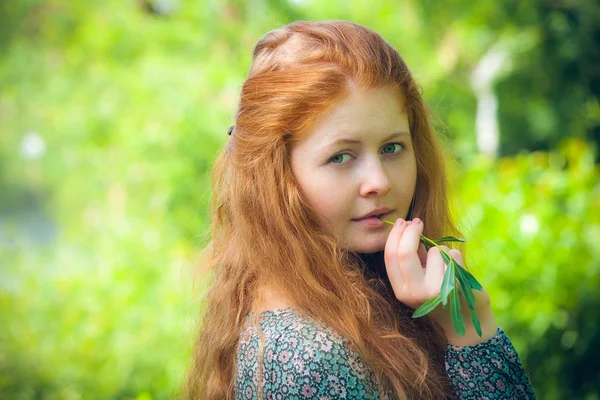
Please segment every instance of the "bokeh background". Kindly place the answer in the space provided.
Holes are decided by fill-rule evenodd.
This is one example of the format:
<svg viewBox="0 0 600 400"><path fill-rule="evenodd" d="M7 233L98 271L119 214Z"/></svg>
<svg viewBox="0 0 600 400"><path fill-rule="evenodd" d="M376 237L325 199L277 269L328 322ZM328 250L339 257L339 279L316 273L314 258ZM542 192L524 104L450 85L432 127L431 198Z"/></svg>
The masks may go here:
<svg viewBox="0 0 600 400"><path fill-rule="evenodd" d="M218 151L225 144L254 44L265 32L295 20L346 19L374 29L400 51L423 88L424 96L437 116L440 141L457 162L452 169L451 187L460 226L470 240L467 250L474 272L491 294L497 317L516 347L541 399L600 399L600 197L598 145L600 141L600 3L593 0L448 0L380 0L376 1L256 0L241 1L127 0L97 2L81 0L0 0L0 399L169 399L178 397L189 359L201 291L192 285L195 258L206 241L210 198L209 171Z"/></svg>

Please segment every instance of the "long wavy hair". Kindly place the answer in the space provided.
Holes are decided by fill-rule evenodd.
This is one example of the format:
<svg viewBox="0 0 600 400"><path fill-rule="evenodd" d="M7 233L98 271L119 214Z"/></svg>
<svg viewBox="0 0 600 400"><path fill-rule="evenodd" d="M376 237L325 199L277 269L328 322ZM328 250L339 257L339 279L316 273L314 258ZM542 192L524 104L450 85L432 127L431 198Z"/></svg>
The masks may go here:
<svg viewBox="0 0 600 400"><path fill-rule="evenodd" d="M413 310L396 300L386 274L382 254L356 254L340 247L335 237L320 226L315 212L308 204L291 172L290 152L295 142L310 130L316 120L354 88L400 87L404 95L417 166L417 182L411 212L424 221L424 235L433 238L449 235L461 236L451 217L447 189L447 157L432 128L431 115L408 68L398 52L373 31L350 22L330 21L326 22L296 22L268 33L259 40L254 49L252 66L242 88L234 129L228 142L214 164L212 175L213 192L211 241L203 252L202 267L210 276L211 285L202 300L199 331L185 388L185 397L189 399L233 399L235 394L236 358L241 329L261 286L267 282L281 290L292 304L307 315L318 319L344 336L374 372L380 389L399 399L443 398L452 392L444 366L446 340L440 327L427 317L411 319Z"/></svg>

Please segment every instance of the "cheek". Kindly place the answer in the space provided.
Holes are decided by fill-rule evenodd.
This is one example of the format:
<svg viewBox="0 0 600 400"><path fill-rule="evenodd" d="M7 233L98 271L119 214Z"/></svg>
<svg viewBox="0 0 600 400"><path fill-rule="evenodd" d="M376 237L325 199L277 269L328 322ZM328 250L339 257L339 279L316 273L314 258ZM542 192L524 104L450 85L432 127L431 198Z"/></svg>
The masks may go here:
<svg viewBox="0 0 600 400"><path fill-rule="evenodd" d="M408 158L399 169L397 173L393 175L393 186L397 189L397 194L403 198L409 197L411 200L416 184L417 178L417 174L416 161L413 154L411 154L412 157Z"/></svg>
<svg viewBox="0 0 600 400"><path fill-rule="evenodd" d="M409 176L405 174L402 179L396 179L393 183L395 190L395 196L397 196L397 200L404 200L408 198L409 200L413 198L412 197L416 182L416 177Z"/></svg>
<svg viewBox="0 0 600 400"><path fill-rule="evenodd" d="M330 185L312 185L305 191L305 195L311 207L322 217L324 217L332 222L336 222L343 217L346 206L344 201L345 197L340 189Z"/></svg>
<svg viewBox="0 0 600 400"><path fill-rule="evenodd" d="M351 218L351 216L347 215L350 210L350 206L348 203L351 198L348 193L344 193L343 187L335 180L323 174L310 174L304 173L297 176L297 179L300 189L309 205L316 211L323 223L337 225L343 220Z"/></svg>

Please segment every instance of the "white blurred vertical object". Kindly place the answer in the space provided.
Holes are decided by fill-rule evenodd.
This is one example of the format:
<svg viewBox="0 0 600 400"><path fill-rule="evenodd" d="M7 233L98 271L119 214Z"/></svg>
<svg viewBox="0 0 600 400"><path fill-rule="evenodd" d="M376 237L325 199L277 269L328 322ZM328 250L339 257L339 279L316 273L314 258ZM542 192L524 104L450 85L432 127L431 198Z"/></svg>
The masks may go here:
<svg viewBox="0 0 600 400"><path fill-rule="evenodd" d="M508 59L508 55L507 51L498 47L492 47L482 58L471 75L471 84L477 98L476 125L476 130L477 144L479 152L490 155L495 158L498 154L499 148L499 127L497 113L498 104L496 96L493 91L493 85L495 80L505 66Z"/></svg>

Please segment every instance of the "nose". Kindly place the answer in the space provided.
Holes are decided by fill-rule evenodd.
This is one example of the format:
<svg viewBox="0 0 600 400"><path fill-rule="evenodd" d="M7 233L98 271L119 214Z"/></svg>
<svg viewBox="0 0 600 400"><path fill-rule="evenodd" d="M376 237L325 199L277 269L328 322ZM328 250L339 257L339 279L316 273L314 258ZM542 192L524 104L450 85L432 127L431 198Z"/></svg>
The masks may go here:
<svg viewBox="0 0 600 400"><path fill-rule="evenodd" d="M374 160L367 162L362 169L361 174L360 195L364 197L373 196L381 196L386 194L390 189L391 183L386 170L379 159L374 159Z"/></svg>

